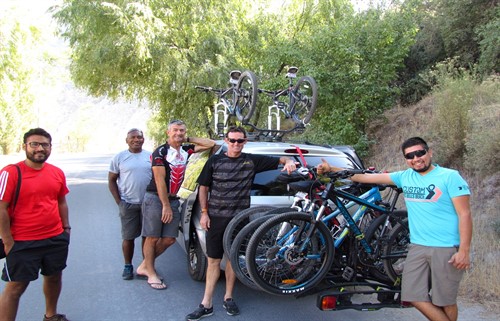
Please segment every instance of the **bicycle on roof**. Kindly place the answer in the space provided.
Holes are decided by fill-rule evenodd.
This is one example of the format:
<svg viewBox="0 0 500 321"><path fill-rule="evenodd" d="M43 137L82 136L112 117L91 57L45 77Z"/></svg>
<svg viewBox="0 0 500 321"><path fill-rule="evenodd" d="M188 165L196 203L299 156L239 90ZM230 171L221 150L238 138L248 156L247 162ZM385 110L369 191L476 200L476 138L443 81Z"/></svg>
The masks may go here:
<svg viewBox="0 0 500 321"><path fill-rule="evenodd" d="M297 77L298 67L290 66L285 77L288 79L288 85L286 89L272 90L268 90L259 88L259 93L267 94L272 100L272 105L268 107L268 117L267 124L268 130L283 131L292 131L299 128L303 128L309 123L316 108L318 96L318 88L315 80L310 76L304 76L299 79L295 85L294 81ZM282 122L289 120L293 121L293 129L288 125L286 129L282 129Z"/></svg>
<svg viewBox="0 0 500 321"><path fill-rule="evenodd" d="M257 79L254 73L250 71L241 72L237 70L230 71L229 88L221 89L203 86L195 86L195 88L205 92L212 92L219 98L214 107L214 129L216 134L221 138L229 125L230 117L235 116L244 125L248 124L254 112L257 99L258 88L257 83Z"/></svg>

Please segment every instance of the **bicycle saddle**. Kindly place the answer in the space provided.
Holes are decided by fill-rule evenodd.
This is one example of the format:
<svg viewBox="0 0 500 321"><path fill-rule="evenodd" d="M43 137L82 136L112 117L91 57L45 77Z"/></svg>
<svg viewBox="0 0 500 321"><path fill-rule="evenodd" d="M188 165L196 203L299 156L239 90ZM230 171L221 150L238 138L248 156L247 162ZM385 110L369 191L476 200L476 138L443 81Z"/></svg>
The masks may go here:
<svg viewBox="0 0 500 321"><path fill-rule="evenodd" d="M292 66L290 67L289 67L287 71L286 78L296 78L297 75L296 75L298 71L298 67Z"/></svg>
<svg viewBox="0 0 500 321"><path fill-rule="evenodd" d="M241 74L241 72L237 70L234 70L230 72L230 76L229 83L232 84L236 85Z"/></svg>

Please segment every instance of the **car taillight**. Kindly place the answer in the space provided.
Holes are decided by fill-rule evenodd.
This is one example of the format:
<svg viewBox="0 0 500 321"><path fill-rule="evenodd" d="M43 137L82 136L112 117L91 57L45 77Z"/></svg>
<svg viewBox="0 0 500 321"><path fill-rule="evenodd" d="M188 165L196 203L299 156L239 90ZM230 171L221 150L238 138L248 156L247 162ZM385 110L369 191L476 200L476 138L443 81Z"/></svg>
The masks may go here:
<svg viewBox="0 0 500 321"><path fill-rule="evenodd" d="M320 310L335 310L337 306L337 297L332 295L324 295L326 296L322 296L321 298L320 307L319 305Z"/></svg>

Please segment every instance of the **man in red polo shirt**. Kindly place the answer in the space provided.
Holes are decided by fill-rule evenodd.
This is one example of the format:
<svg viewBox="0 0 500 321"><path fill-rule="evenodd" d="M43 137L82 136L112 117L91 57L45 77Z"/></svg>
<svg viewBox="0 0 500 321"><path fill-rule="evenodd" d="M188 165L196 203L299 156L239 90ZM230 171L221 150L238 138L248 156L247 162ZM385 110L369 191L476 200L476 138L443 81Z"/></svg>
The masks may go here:
<svg viewBox="0 0 500 321"><path fill-rule="evenodd" d="M46 162L51 153L51 135L41 128L34 128L24 134L23 147L26 153L26 159L16 164L6 166L0 173L0 235L3 240L6 258L2 274L2 279L7 282L4 290L0 297L0 321L11 321L15 320L20 299L31 281L37 279L40 272L45 277L43 285L46 305L44 321L68 321L64 314L57 314L57 303L62 287L62 271L66 266L71 228L69 224L68 208L65 196L69 191L66 185L66 179L62 170ZM17 200L15 202L19 176L17 166L21 174L21 182Z"/></svg>

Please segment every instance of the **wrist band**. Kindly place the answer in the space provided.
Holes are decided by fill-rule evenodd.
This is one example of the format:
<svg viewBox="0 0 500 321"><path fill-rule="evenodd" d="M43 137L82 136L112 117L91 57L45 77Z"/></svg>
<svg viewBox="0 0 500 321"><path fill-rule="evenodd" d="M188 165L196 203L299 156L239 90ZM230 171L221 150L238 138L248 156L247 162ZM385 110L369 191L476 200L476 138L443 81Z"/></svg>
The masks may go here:
<svg viewBox="0 0 500 321"><path fill-rule="evenodd" d="M71 229L71 227L69 226L64 226L63 229Z"/></svg>

